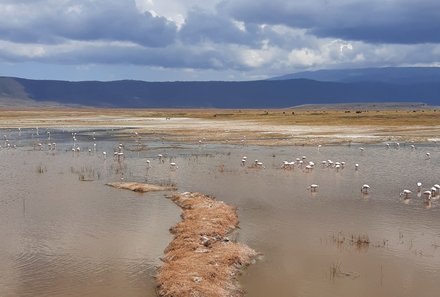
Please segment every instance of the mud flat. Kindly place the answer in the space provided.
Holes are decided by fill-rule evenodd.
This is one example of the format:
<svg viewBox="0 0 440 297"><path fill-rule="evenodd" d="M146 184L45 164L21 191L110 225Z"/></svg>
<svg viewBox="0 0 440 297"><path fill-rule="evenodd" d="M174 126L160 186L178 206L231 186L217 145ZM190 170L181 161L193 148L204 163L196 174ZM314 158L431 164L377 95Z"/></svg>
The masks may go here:
<svg viewBox="0 0 440 297"><path fill-rule="evenodd" d="M166 186L150 184L131 182L115 182L111 183L107 183L106 185L116 188L121 189L125 189L137 192L142 192L161 191L169 191L176 190L176 187L172 186Z"/></svg>
<svg viewBox="0 0 440 297"><path fill-rule="evenodd" d="M135 130L139 135L153 137L174 142L187 142L196 143L200 140L215 143L242 144L264 145L278 146L288 145L340 144L349 142L366 143L378 143L388 141L402 142L406 141L419 142L428 142L437 141L440 130L440 109L405 109L363 110L359 106L359 110L345 109L341 110L325 109L306 110L302 109L238 110L206 109L199 110L187 109L164 109L160 110L134 109L32 109L23 110L0 108L0 128L28 128L43 127L69 130L73 129L90 128L121 129L120 134L132 135Z"/></svg>
<svg viewBox="0 0 440 297"><path fill-rule="evenodd" d="M241 269L250 264L257 256L257 252L245 245L232 241L228 237L238 226L238 218L235 207L226 204L211 197L196 193L187 192L170 197L182 210L182 220L169 230L175 237L166 249L163 259L164 264L159 268L156 278L157 282L157 291L160 296L168 297L175 296L202 296L206 297L243 296L244 292L238 284L237 277Z"/></svg>

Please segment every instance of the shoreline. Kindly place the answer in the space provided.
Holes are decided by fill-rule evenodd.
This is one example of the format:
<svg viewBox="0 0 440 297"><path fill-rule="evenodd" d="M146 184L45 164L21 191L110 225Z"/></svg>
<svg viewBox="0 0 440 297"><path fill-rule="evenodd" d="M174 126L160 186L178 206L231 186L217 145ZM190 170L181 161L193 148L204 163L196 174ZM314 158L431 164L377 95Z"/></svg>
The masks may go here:
<svg viewBox="0 0 440 297"><path fill-rule="evenodd" d="M117 133L122 137L131 135L136 131L141 136L155 137L167 141L187 143L210 143L243 144L277 146L288 145L323 145L355 143L409 142L419 143L440 141L440 113L435 110L412 112L406 110L366 112L358 114L345 111L324 111L320 110L310 111L295 110L290 114L284 110L243 110L109 110L105 109L65 110L4 110L0 117L0 128L10 129L43 127L47 128L66 129L94 128L99 129L118 129Z"/></svg>

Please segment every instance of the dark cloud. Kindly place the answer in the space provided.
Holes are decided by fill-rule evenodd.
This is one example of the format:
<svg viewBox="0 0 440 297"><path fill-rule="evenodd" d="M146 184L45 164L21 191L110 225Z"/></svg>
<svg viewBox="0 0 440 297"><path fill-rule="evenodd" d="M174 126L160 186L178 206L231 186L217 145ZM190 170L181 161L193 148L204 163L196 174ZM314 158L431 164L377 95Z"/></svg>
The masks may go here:
<svg viewBox="0 0 440 297"><path fill-rule="evenodd" d="M440 2L436 0L421 0L417 1L407 0L315 0L299 1L265 0L256 1L252 0L226 0L218 5L218 9L222 15L227 15L247 23L268 24L281 24L296 28L305 28L310 33L320 37L334 37L349 40L355 40L373 43L397 43L404 44L427 43L440 43Z"/></svg>
<svg viewBox="0 0 440 297"><path fill-rule="evenodd" d="M235 71L247 74L286 73L305 68L385 66L384 65L434 64L440 58L440 34L436 34L440 26L440 5L433 1L387 0L297 0L293 1L275 0L224 0L214 7L219 0L204 2L203 9L193 5L198 1L156 0L142 7L153 11L141 11L134 0L0 0L0 61L66 65L119 65L123 67L135 65L165 69L197 69L201 71ZM166 15L175 21L156 14L166 11L165 7L173 7L173 12ZM163 9L154 10L158 1Z"/></svg>
<svg viewBox="0 0 440 297"><path fill-rule="evenodd" d="M137 10L134 1L96 0L90 1L47 1L43 3L38 3L23 1L10 5L10 9L0 10L0 39L24 43L59 43L67 39L76 40L96 40L129 41L146 46L155 47L165 46L175 41L177 26L163 17L154 16L148 12L143 13Z"/></svg>

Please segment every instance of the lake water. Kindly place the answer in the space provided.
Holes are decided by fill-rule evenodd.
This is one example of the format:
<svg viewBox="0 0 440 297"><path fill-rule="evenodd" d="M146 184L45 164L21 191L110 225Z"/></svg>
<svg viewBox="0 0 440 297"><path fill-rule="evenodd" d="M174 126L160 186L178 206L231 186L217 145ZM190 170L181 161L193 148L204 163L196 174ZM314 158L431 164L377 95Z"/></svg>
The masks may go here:
<svg viewBox="0 0 440 297"><path fill-rule="evenodd" d="M246 269L239 280L250 296L437 296L440 286L440 201L427 202L417 196L416 182L421 181L425 190L440 182L440 147L435 144L421 144L412 149L408 143L386 149L385 144L371 145L353 145L313 147L269 147L241 145L188 144L164 143L157 139L141 138L137 143L135 135L123 136L115 130L78 131L76 145L81 147L81 153L73 153L71 131L51 130L50 141L46 130L34 131L23 129L19 136L17 129L0 131L16 148L6 149L7 144L2 137L0 155L0 296L155 296L154 273L165 248L172 238L167 230L180 220L180 209L165 197L166 192L141 194L107 187L104 183L121 180L155 183L174 183L180 191L193 191L214 195L218 199L237 206L240 222L237 240L247 244L262 254L261 259ZM297 167L293 170L280 169L283 160L292 161L303 156L317 164L311 173ZM321 166L321 160L346 162L345 169L338 170ZM115 161L112 154L119 143L123 143L125 156L122 162ZM398 195L404 188L413 191L411 199L404 199ZM249 168L254 159L264 162L265 169ZM364 183L371 186L369 195L363 195L359 190ZM306 189L312 182L320 186L315 194ZM56 151L48 151L48 142L57 142ZM246 167L240 166L240 160L245 154L248 159ZM368 239L368 243L350 242L352 238ZM176 162L179 168L171 171L169 162ZM158 154L165 155L164 162L159 161ZM96 153L92 150L95 136ZM354 163L359 163L359 169L355 171ZM37 146L40 141L43 145L43 151ZM146 159L151 161L149 169L146 165ZM107 158L101 154L105 149Z"/></svg>

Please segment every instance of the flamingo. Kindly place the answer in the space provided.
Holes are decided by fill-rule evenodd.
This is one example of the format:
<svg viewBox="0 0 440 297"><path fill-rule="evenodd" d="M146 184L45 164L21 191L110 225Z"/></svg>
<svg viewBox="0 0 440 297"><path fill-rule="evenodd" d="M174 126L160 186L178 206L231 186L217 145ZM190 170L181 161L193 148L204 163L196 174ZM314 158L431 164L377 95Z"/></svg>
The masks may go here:
<svg viewBox="0 0 440 297"><path fill-rule="evenodd" d="M406 189L404 190L400 193L401 194L399 195L404 197L404 199L408 199L410 196L412 192L409 190Z"/></svg>
<svg viewBox="0 0 440 297"><path fill-rule="evenodd" d="M422 183L421 182L417 182L417 191L420 192L421 192L422 188Z"/></svg>
<svg viewBox="0 0 440 297"><path fill-rule="evenodd" d="M259 168L265 168L263 162L260 162L257 158L254 162L254 167Z"/></svg>
<svg viewBox="0 0 440 297"><path fill-rule="evenodd" d="M178 167L176 163L175 162L171 162L170 164L170 168L173 169L171 170L178 169Z"/></svg>
<svg viewBox="0 0 440 297"><path fill-rule="evenodd" d="M364 184L361 188L361 192L364 194L368 194L368 192L370 188L371 187L367 184Z"/></svg>
<svg viewBox="0 0 440 297"><path fill-rule="evenodd" d="M431 196L434 197L437 195L437 188L433 186L433 188L432 186L430 190L431 192Z"/></svg>
<svg viewBox="0 0 440 297"><path fill-rule="evenodd" d="M440 185L438 184L436 184L432 187L436 188L436 195L439 195L440 193Z"/></svg>
<svg viewBox="0 0 440 297"><path fill-rule="evenodd" d="M122 152L118 152L117 154L117 158L119 162L121 159L122 157L123 159L124 153Z"/></svg>
<svg viewBox="0 0 440 297"><path fill-rule="evenodd" d="M431 200L431 195L432 195L431 191L427 190L428 191L424 191L423 194L425 199L427 200Z"/></svg>
<svg viewBox="0 0 440 297"><path fill-rule="evenodd" d="M306 188L312 192L316 192L318 190L319 186L320 185L314 184L312 184Z"/></svg>
<svg viewBox="0 0 440 297"><path fill-rule="evenodd" d="M355 166L355 170L357 171L359 167L359 164L356 163Z"/></svg>

